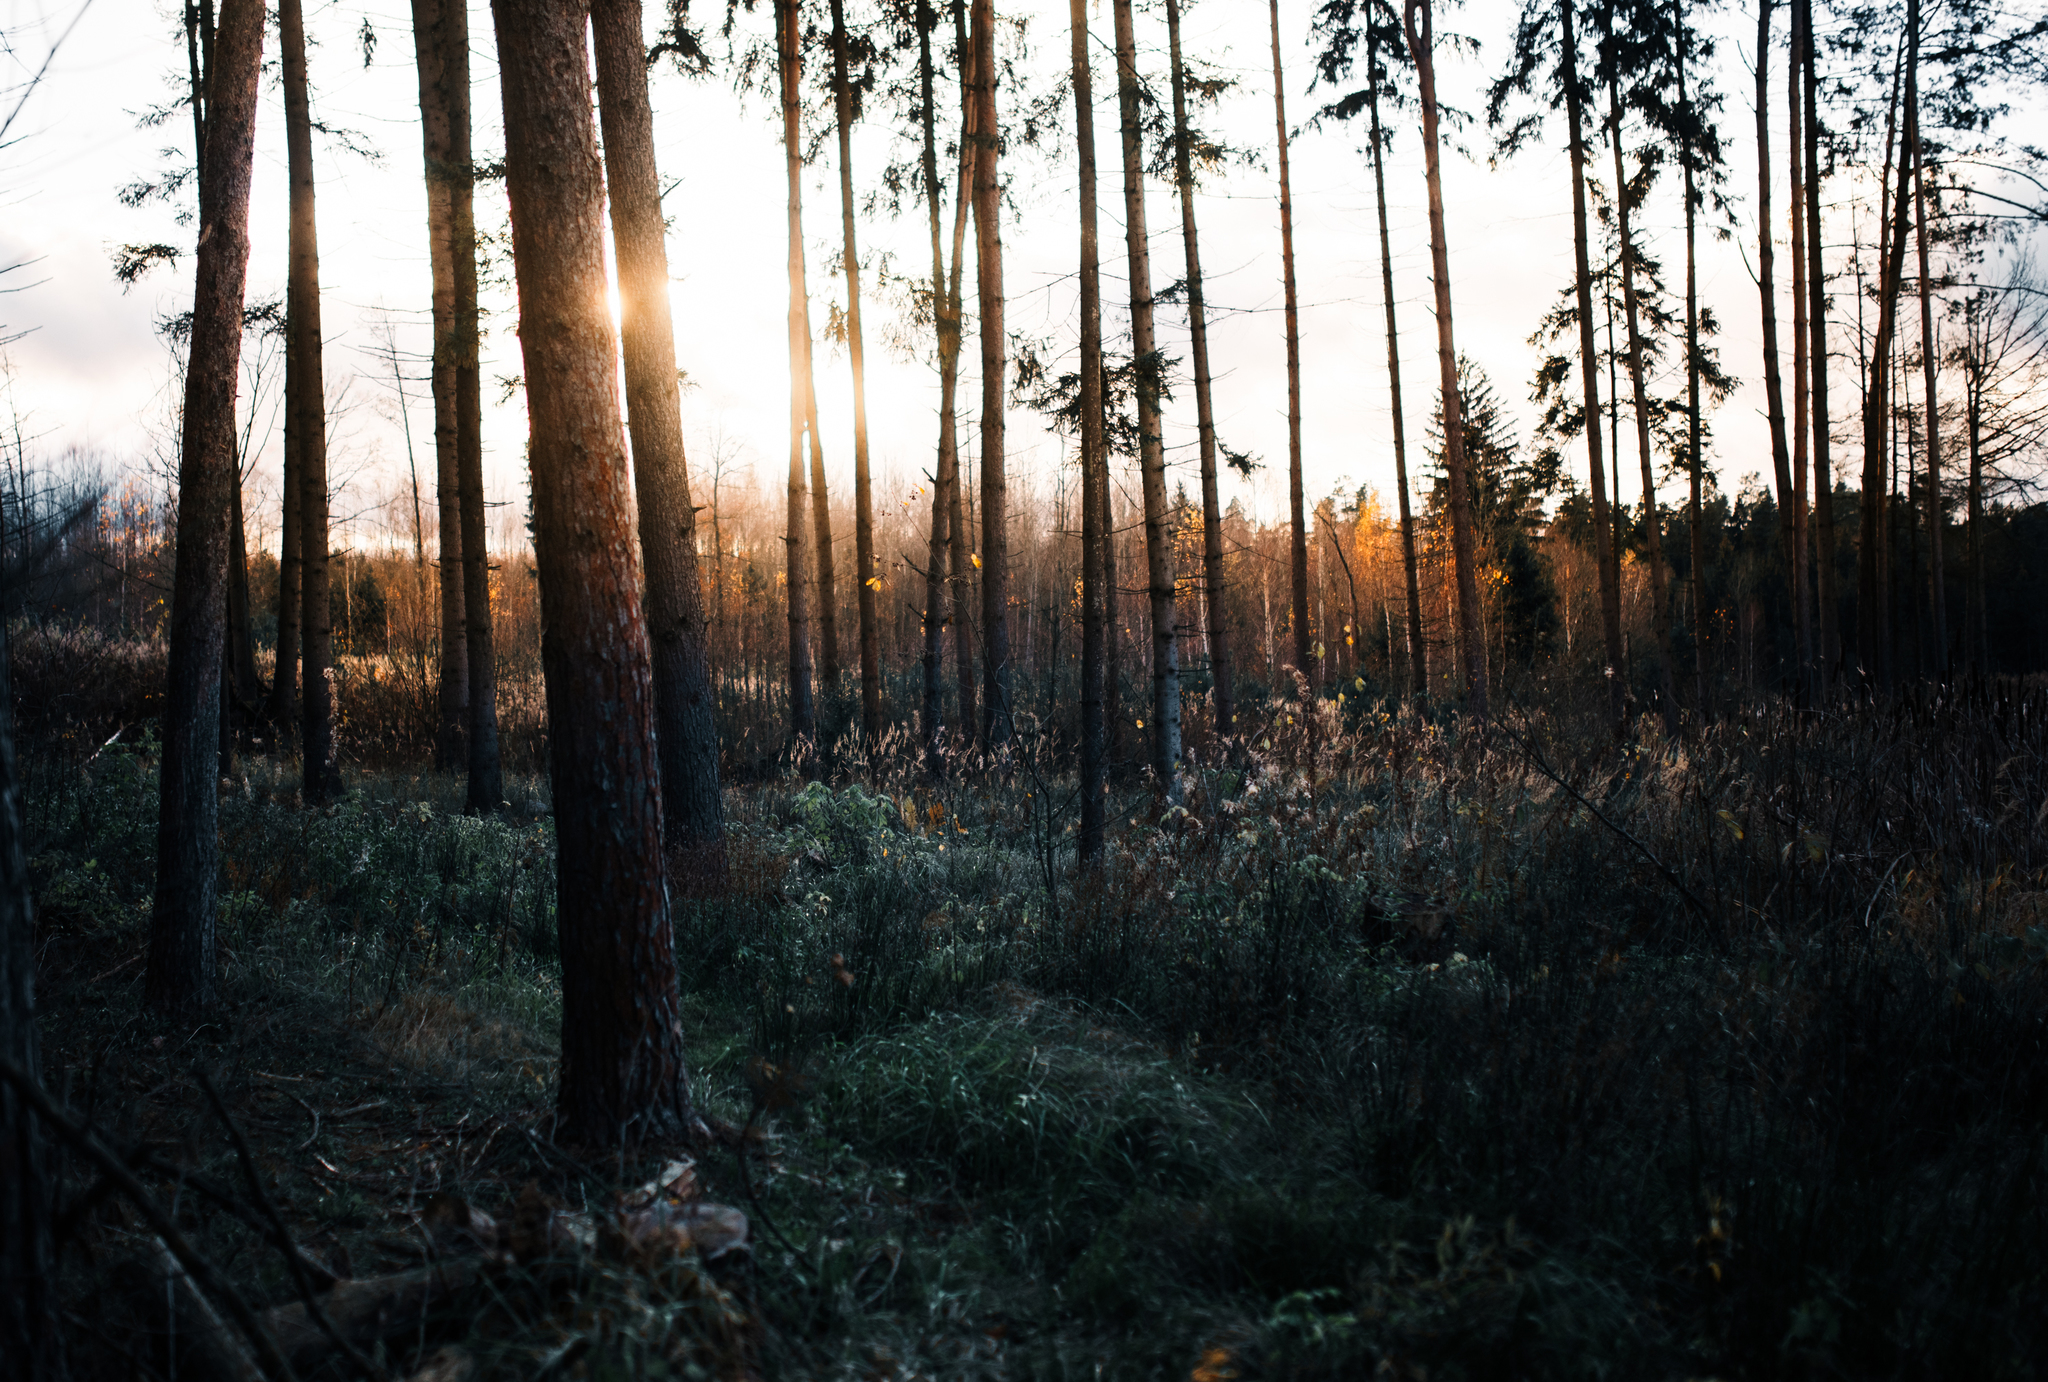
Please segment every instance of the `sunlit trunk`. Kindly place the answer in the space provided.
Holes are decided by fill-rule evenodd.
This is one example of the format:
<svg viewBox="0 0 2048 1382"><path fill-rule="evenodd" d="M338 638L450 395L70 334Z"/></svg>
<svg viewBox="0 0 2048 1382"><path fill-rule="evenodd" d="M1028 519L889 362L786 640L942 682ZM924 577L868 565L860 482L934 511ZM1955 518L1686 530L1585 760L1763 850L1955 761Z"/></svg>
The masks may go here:
<svg viewBox="0 0 2048 1382"><path fill-rule="evenodd" d="M1307 515L1302 467L1299 327L1294 255L1290 167L1290 134L1286 118L1278 0L1270 0L1269 9L1274 91L1288 393L1290 520L1293 528L1290 561L1295 666L1313 685L1317 674L1311 654L1311 629L1308 606L1309 594Z"/></svg>
<svg viewBox="0 0 2048 1382"><path fill-rule="evenodd" d="M1480 625L1475 546L1464 438L1463 408L1459 388L1439 153L1438 111L1432 50L1433 22L1429 0L1406 0L1403 17L1405 35L1417 68L1423 130L1444 433L1444 461L1449 490L1460 646L1465 664L1465 687L1468 711L1483 722L1489 714L1486 650Z"/></svg>
<svg viewBox="0 0 2048 1382"><path fill-rule="evenodd" d="M1005 463L1005 385L1006 351L1002 248L1000 234L1001 187L998 174L1000 139L995 93L997 80L993 0L974 0L971 10L972 100L976 112L975 139L977 148L972 177L982 382L980 432L982 633L983 637L983 738L992 747L1008 745L1012 733L1014 679L1009 642L1008 514Z"/></svg>
<svg viewBox="0 0 2048 1382"><path fill-rule="evenodd" d="M507 177L530 438L528 451L535 545L542 604L550 763L558 854L557 919L561 956L560 1139L601 1147L696 1132L685 1068L672 933L662 866L662 815L648 639L642 613L617 385L618 345L604 304L603 187L590 101L584 6L548 0L498 0L493 4L505 115Z"/></svg>
<svg viewBox="0 0 2048 1382"><path fill-rule="evenodd" d="M695 526L682 433L674 335L668 292L670 277L648 92L640 0L596 0L591 10L606 170L619 288L624 375L646 595L645 605L654 689L665 842L674 865L671 883L691 897L721 893L727 884L716 726L705 647L705 625Z"/></svg>

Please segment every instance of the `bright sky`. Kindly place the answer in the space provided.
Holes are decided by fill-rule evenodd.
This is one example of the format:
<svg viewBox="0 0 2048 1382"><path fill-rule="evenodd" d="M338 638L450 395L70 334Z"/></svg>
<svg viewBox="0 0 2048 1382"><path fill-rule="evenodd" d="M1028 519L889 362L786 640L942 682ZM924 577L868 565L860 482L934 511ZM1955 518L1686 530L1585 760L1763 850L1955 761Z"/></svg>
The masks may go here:
<svg viewBox="0 0 2048 1382"><path fill-rule="evenodd" d="M170 355L154 323L190 302L189 258L124 293L111 274L110 253L120 243L191 240L165 207L124 208L118 189L191 154L189 114L145 130L137 116L176 96L184 65L181 24L166 1L96 0L15 122L0 158L0 265L26 262L4 280L0 324L33 332L10 346L13 400L48 457L77 446L115 471L171 449ZM373 356L388 321L402 350L427 352L428 265L409 9L393 0L337 0L310 6L315 119L357 132L382 156L373 161L316 136L328 380L355 404L335 424L336 473L355 475L344 510L390 493L405 472L406 448L388 368ZM783 166L775 108L720 79L685 79L665 63L652 73L658 151L668 202L678 360L698 384L684 399L693 470L705 472L713 446L777 484L786 458L787 376ZM1219 435L1266 462L1251 483L1226 482L1268 521L1285 515L1286 399L1271 71L1264 3L1203 0L1185 17L1185 48L1241 81L1207 123L1263 160L1214 179L1197 198L1210 295ZM1373 188L1358 136L1342 128L1299 134L1292 152L1302 342L1305 464L1312 496L1343 483L1391 486L1393 466ZM1452 152L1444 162L1458 345L1487 368L1528 434L1529 334L1571 269L1569 186L1560 121L1551 141L1498 172ZM1715 418L1715 463L1728 487L1769 466L1760 389L1749 67L1754 17L1724 10L1720 80L1739 220L1735 241L1702 240L1701 293L1723 322L1722 360L1745 384ZM1076 237L1071 167L1025 153L1009 162L1014 206L1003 224L1011 331L1073 341ZM1418 452L1435 390L1435 343L1418 132L1402 124L1388 179L1410 440ZM936 438L936 374L884 345L894 309L868 303L870 409L879 505L922 481ZM251 296L282 294L286 251L285 158L273 30L256 151ZM526 424L519 398L500 403L495 379L520 373L510 291L499 290L485 354L487 485L516 528ZM1502 0L1477 0L1439 23L1483 40L1479 58L1440 56L1442 99L1472 111L1506 58L1516 9ZM1106 300L1125 292L1109 10L1097 0L1097 96ZM17 91L79 12L76 0L10 0L1 86ZM827 158L811 171L804 194L815 329L845 288L824 270L838 244L837 168ZM836 488L850 494L851 392L843 353L819 351L820 404ZM1298 128L1330 94L1311 90L1310 0L1282 0L1289 122ZM918 218L861 223L869 283L888 254L903 274L929 275L927 232ZM478 156L502 150L489 11L471 5ZM1036 0L1002 10L1027 16L1032 80L1047 86L1067 61L1066 5ZM1178 204L1166 186L1149 190L1155 287L1181 276ZM1032 415L1012 414L1011 472L1044 486L1061 449ZM1645 227L1675 289L1682 283L1677 198L1660 194ZM259 426L266 439L252 494L254 533L274 540L277 432ZM856 187L865 190L905 147L877 123L855 141ZM1171 455L1194 490L1192 387L1169 405ZM409 421L423 472L431 472L431 405L415 383ZM1163 8L1138 20L1153 72L1165 74ZM479 190L480 224L504 226L502 185ZM1162 344L1185 358L1185 316L1163 310ZM1782 52L1774 59L1774 125L1781 121ZM378 41L367 69L358 36L367 20Z"/></svg>

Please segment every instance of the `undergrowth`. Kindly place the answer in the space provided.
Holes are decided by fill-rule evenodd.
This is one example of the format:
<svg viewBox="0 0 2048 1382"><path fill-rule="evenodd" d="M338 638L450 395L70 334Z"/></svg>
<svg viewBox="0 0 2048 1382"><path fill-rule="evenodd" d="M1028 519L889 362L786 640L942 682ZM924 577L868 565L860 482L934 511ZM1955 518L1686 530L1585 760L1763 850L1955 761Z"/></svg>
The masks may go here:
<svg viewBox="0 0 2048 1382"><path fill-rule="evenodd" d="M1030 733L1008 761L962 760L933 780L910 746L839 758L833 782L770 781L728 793L736 893L675 911L697 1099L714 1118L768 1130L744 1184L729 1150L702 1167L708 1189L754 1216L754 1261L740 1282L591 1270L520 1287L421 1338L420 1348L467 1336L488 1373L522 1374L584 1337L567 1374L641 1376L662 1365L783 1377L2034 1377L2048 1344L2048 696L2010 687L1805 713L1765 706L1665 741L1647 724L1632 741L1518 711L1490 729L1351 703L1280 704L1230 761L1187 772L1175 807L1136 779L1115 784L1109 857L1096 875L1072 870L1073 786ZM551 824L538 809L480 821L455 814L455 785L428 777L368 777L336 808L298 808L286 771L252 758L223 795L223 924L232 1002L208 1029L178 1032L136 1014L154 835L153 758L148 741L30 762L30 844L40 897L48 1043L77 1103L191 1144L195 1165L228 1165L181 1080L196 1052L241 1073L234 1089L319 1251L363 1256L407 1232L433 1192L503 1211L527 1178L568 1204L631 1180L633 1151L591 1166L549 1143L557 1005ZM81 1291L136 1232L104 1215L65 1262ZM279 1300L290 1291L229 1224L217 1244Z"/></svg>

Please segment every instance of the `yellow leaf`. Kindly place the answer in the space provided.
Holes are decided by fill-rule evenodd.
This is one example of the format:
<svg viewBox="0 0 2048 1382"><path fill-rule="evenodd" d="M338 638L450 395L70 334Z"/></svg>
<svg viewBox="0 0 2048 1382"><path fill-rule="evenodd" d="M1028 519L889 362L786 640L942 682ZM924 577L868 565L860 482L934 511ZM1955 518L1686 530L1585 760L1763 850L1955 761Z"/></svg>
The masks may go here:
<svg viewBox="0 0 2048 1382"><path fill-rule="evenodd" d="M982 565L981 560L977 554L970 554L970 559L974 568L979 569Z"/></svg>
<svg viewBox="0 0 2048 1382"><path fill-rule="evenodd" d="M882 582L880 576L875 576L868 579L865 583L870 589L877 589L881 588Z"/></svg>

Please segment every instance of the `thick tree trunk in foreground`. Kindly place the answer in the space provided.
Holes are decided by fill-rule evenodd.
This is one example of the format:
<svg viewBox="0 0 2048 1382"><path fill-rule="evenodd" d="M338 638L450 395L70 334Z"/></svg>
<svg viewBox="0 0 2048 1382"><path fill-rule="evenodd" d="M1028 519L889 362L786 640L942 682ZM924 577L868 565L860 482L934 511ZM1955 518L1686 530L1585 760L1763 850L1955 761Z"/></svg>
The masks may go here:
<svg viewBox="0 0 2048 1382"><path fill-rule="evenodd" d="M329 520L323 352L315 196L302 7L300 0L280 0L279 7L291 206L287 318L288 342L286 404L297 426L301 516L303 676L301 743L304 799L309 805L327 801L338 791L333 734L333 654L328 553Z"/></svg>
<svg viewBox="0 0 2048 1382"><path fill-rule="evenodd" d="M704 642L705 624L694 518L680 418L680 397L668 287L670 279L647 81L640 0L594 0L592 16L608 189L621 305L620 322L654 689L666 843L674 863L672 883L692 897L722 893L727 883L715 718Z"/></svg>
<svg viewBox="0 0 2048 1382"><path fill-rule="evenodd" d="M1700 715L1708 713L1709 629L1705 599L1706 549L1703 518L1704 450L1702 399L1701 321L1698 290L1697 221L1699 202L1695 156L1689 127L1680 141L1685 246L1688 514L1691 614L1694 637L1694 696ZM1679 104L1684 119L1690 121L1693 115L1687 90L1685 59L1690 37L1684 25L1682 2L1674 15L1678 22L1673 44ZM1783 456L1783 414L1781 394L1774 392L1771 400L1775 409L1774 452ZM1766 350L1773 373L1776 367L1775 317ZM1760 74L1767 66L1761 53L1757 61ZM1767 0L1759 0L1761 13L1767 16ZM1782 481L1785 473L1781 461L1778 475Z"/></svg>
<svg viewBox="0 0 2048 1382"><path fill-rule="evenodd" d="M1405 0L1403 19L1405 36L1418 73L1423 130L1445 442L1445 465L1449 487L1459 626L1469 712L1484 722L1488 714L1488 684L1485 649L1479 619L1475 544L1464 442L1463 403L1459 389L1439 157L1438 115L1432 50L1433 22L1429 0Z"/></svg>
<svg viewBox="0 0 2048 1382"><path fill-rule="evenodd" d="M972 96L975 114L973 189L982 384L980 427L984 740L992 749L1007 746L1013 733L1012 670L1010 657L1008 607L1009 591L1005 449L1005 396L1006 351L1002 249L1000 233L1001 186L998 169L1000 138L996 99L997 70L993 0L974 0L971 10Z"/></svg>
<svg viewBox="0 0 2048 1382"><path fill-rule="evenodd" d="M854 401L856 592L859 633L863 740L872 747L881 736L880 673L876 591L881 582L874 551L859 264L856 233L850 138L853 114L847 62L847 37L843 0L831 0L834 68L833 78L841 192L843 257L848 289L847 332Z"/></svg>
<svg viewBox="0 0 2048 1382"><path fill-rule="evenodd" d="M1175 175L1181 206L1191 340L1190 345L1197 407L1200 475L1202 494L1205 609L1213 689L1215 732L1224 739L1234 734L1233 671L1225 612L1224 553L1217 469L1217 441L1212 402L1205 301L1194 204L1194 182L1181 51L1179 0L1167 0L1175 137Z"/></svg>
<svg viewBox="0 0 2048 1382"><path fill-rule="evenodd" d="M26 1382L64 1377L52 1239L55 1193L37 1119L13 1085L0 1082L0 1350L14 1360L12 1375ZM5 623L0 620L0 1056L37 1080L41 1073L35 1009L35 957L31 892L22 838L20 790L15 765L12 705Z"/></svg>
<svg viewBox="0 0 2048 1382"><path fill-rule="evenodd" d="M1130 294L1152 645L1151 764L1160 789L1169 801L1179 801L1177 773L1181 757L1181 708L1177 649L1176 570L1173 523L1166 487L1160 403L1160 368L1156 343L1143 177L1142 120L1131 0L1114 0L1114 15L1120 113L1127 256Z"/></svg>
<svg viewBox="0 0 2048 1382"><path fill-rule="evenodd" d="M810 341L801 216L802 153L800 87L800 38L795 0L776 0L778 54L787 191L787 228L788 324L791 392L790 449L785 540L790 690L791 734L799 755L807 761L815 754L817 727L813 689L808 603L808 565L805 560L804 465L803 447L810 417Z"/></svg>
<svg viewBox="0 0 2048 1382"><path fill-rule="evenodd" d="M535 544L542 593L552 781L559 846L558 907L563 995L560 1109L567 1138L609 1147L626 1137L661 1137L689 1131L694 1121L684 1063L671 930L664 885L652 677L633 546L625 444L616 389L618 349L604 305L603 186L591 111L584 7L551 0L498 0L493 4L503 93L520 339L528 399Z"/></svg>
<svg viewBox="0 0 2048 1382"><path fill-rule="evenodd" d="M1578 76L1575 13L1572 0L1564 0L1560 7L1562 70L1568 125L1573 201L1575 283L1585 431L1587 440L1606 679L1610 710L1617 733L1624 731L1628 716L1621 627L1619 557L1607 496L1598 374L1598 359L1593 314L1585 167L1584 96Z"/></svg>
<svg viewBox="0 0 2048 1382"><path fill-rule="evenodd" d="M458 352L456 334L453 203L457 181L451 131L453 106L451 64L446 60L448 0L413 0L412 9L426 179L434 341L431 386L434 408L439 545L440 647L436 709L435 767L451 773L466 762L465 727L469 701L467 635L464 626L464 578L458 449Z"/></svg>
<svg viewBox="0 0 2048 1382"><path fill-rule="evenodd" d="M1656 673L1660 712L1668 731L1675 731L1678 723L1670 633L1670 610L1661 513L1656 499L1645 357L1635 283L1635 260L1631 211L1627 195L1619 76L1610 60L1609 88L1609 131L1614 165L1616 224L1621 265L1628 365L1643 490L1644 549L1650 576L1653 633L1657 659Z"/></svg>
<svg viewBox="0 0 2048 1382"><path fill-rule="evenodd" d="M1070 0L1071 68L1076 117L1080 252L1080 440L1082 475L1082 577L1083 639L1081 702L1079 862L1084 869L1098 864L1103 853L1106 818L1106 764L1105 649L1108 633L1103 554L1108 528L1107 444L1105 434L1096 151L1094 134L1092 80L1086 0Z"/></svg>
<svg viewBox="0 0 2048 1382"><path fill-rule="evenodd" d="M1816 662L1819 672L1819 690L1825 694L1841 654L1835 563L1836 537L1833 509L1826 314L1826 290L1820 196L1818 82L1811 0L1794 0L1798 10L1806 172L1805 202L1811 426L1814 472L1816 595L1818 607Z"/></svg>
<svg viewBox="0 0 2048 1382"><path fill-rule="evenodd" d="M1418 560L1407 468L1405 422L1384 169L1384 134L1381 126L1378 78L1378 27L1367 22L1370 137L1378 226L1382 285L1386 322L1388 369L1405 588L1409 679L1412 693L1419 698L1428 695L1428 661L1422 623Z"/></svg>
<svg viewBox="0 0 2048 1382"><path fill-rule="evenodd" d="M1310 633L1307 516L1302 469L1299 328L1294 256L1289 150L1290 136L1286 120L1278 0L1269 0L1277 139L1277 155L1288 385L1291 614L1294 631L1294 656L1297 671L1314 685L1318 668L1312 654Z"/></svg>
<svg viewBox="0 0 2048 1382"><path fill-rule="evenodd" d="M224 0L217 33L200 194L200 226L182 425L175 577L171 600L168 678L162 724L157 872L145 990L146 1001L159 1011L207 1007L216 1000L216 890L219 865L217 772L231 487L236 481L235 410L248 253L248 204L265 13L258 0Z"/></svg>
<svg viewBox="0 0 2048 1382"><path fill-rule="evenodd" d="M450 175L449 229L451 249L457 481L460 512L463 613L467 683L467 811L491 813L504 804L495 688L496 672L487 539L487 518L482 472L479 291L475 225L467 9L462 0L447 0L443 13L443 49L447 62Z"/></svg>

